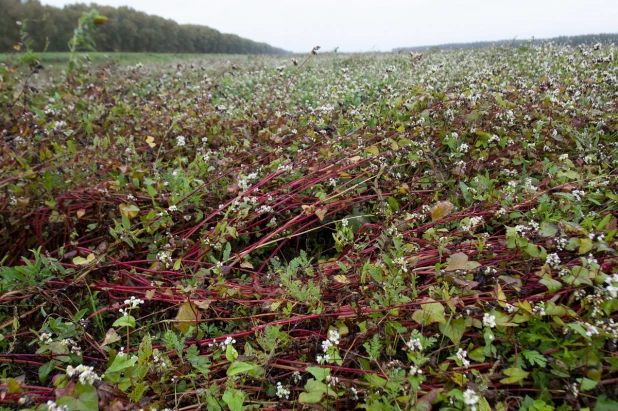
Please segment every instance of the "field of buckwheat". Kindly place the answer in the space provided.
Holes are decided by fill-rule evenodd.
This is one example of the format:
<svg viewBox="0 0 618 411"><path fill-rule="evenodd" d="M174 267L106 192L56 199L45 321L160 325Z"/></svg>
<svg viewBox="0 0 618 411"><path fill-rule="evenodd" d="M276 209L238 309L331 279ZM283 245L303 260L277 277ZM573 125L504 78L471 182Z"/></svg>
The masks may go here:
<svg viewBox="0 0 618 411"><path fill-rule="evenodd" d="M179 64L85 65L70 71L50 70L9 57L0 67L0 409L63 410L353 410L618 410L618 48L603 44L578 48L548 44L445 52L352 55L314 52L300 57L221 56L183 61Z"/></svg>

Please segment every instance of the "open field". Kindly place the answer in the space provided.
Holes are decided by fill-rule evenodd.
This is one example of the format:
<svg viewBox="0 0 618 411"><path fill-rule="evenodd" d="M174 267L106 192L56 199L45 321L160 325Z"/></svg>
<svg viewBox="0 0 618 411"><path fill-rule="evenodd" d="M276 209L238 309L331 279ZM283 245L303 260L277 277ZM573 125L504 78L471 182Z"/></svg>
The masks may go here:
<svg viewBox="0 0 618 411"><path fill-rule="evenodd" d="M94 64L99 64L112 63L120 65L135 65L139 63L146 64L154 64L183 62L193 60L200 60L219 59L223 56L217 55L169 53L139 53L119 52L113 53L95 52L89 53L77 53L80 59L85 61L86 57ZM40 62L45 66L49 66L63 69L68 66L70 56L70 52L47 52L38 54ZM0 54L0 62L5 62L11 59L11 54Z"/></svg>
<svg viewBox="0 0 618 411"><path fill-rule="evenodd" d="M289 57L212 56L193 61L120 56L121 65L94 65L47 79L11 61L0 66L0 128L2 144L0 167L0 338L1 405L40 410L286 409L457 410L610 410L618 408L618 243L615 237L618 224L618 50L613 46L573 48L548 45L415 54L311 55L293 60Z"/></svg>

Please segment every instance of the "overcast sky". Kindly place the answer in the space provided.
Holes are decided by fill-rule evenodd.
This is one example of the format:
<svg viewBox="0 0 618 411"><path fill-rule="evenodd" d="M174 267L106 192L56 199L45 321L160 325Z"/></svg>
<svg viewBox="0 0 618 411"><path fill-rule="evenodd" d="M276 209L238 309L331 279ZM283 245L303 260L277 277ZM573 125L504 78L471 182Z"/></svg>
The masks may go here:
<svg viewBox="0 0 618 411"><path fill-rule="evenodd" d="M396 47L490 40L543 38L561 35L567 35L618 32L618 0L356 0L123 0L98 0L97 4L132 7L137 10L171 19L183 24L189 23L206 25L225 33L233 33L252 40L262 42L291 51L305 53L318 44L326 52L338 47L340 51L387 51ZM41 0L45 4L60 6L77 2L69 0Z"/></svg>

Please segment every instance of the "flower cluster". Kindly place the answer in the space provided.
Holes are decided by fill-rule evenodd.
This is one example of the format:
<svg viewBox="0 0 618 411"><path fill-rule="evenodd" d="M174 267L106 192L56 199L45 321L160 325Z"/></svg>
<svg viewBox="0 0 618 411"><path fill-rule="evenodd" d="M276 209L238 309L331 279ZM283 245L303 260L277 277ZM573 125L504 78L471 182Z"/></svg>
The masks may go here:
<svg viewBox="0 0 618 411"><path fill-rule="evenodd" d="M469 408L472 411L476 411L477 409L477 405L480 400L480 397L475 391L471 389L467 389L463 394L463 398L464 402Z"/></svg>
<svg viewBox="0 0 618 411"><path fill-rule="evenodd" d="M316 355L316 361L320 364L326 363L330 362L331 358L329 352L330 348L339 345L340 336L338 331L334 329L330 329L328 333L328 338L322 342L322 348L324 355Z"/></svg>
<svg viewBox="0 0 618 411"><path fill-rule="evenodd" d="M410 351L414 352L415 351L422 352L423 348L420 338L414 338L409 340L406 344L406 345Z"/></svg>
<svg viewBox="0 0 618 411"><path fill-rule="evenodd" d="M491 315L488 313L484 313L483 321L483 325L487 327L492 328L496 327L496 323L495 321L496 317L495 315Z"/></svg>
<svg viewBox="0 0 618 411"><path fill-rule="evenodd" d="M78 376L79 382L86 385L91 385L95 382L101 380L101 377L95 373L92 366L78 365L77 367L73 367L69 365L66 370L66 373L68 377Z"/></svg>
<svg viewBox="0 0 618 411"><path fill-rule="evenodd" d="M457 359L461 362L463 366L467 368L470 364L470 362L467 358L467 351L462 349L463 348L459 348L456 354Z"/></svg>
<svg viewBox="0 0 618 411"><path fill-rule="evenodd" d="M284 387L280 381L278 381L276 385L276 393L277 397L282 398L289 399L290 391L290 390Z"/></svg>

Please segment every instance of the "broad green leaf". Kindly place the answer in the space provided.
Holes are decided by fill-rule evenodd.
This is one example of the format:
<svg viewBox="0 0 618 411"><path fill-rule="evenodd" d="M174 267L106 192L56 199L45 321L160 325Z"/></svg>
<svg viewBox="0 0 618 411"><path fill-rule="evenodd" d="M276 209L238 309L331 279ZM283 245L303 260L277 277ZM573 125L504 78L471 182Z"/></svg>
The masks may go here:
<svg viewBox="0 0 618 411"><path fill-rule="evenodd" d="M466 329L466 321L463 317L458 319L453 319L443 324L439 324L439 328L441 333L448 337L454 344L459 344L464 333Z"/></svg>
<svg viewBox="0 0 618 411"><path fill-rule="evenodd" d="M328 368L316 367L307 367L306 370L307 371L313 375L317 381L324 381L326 378L330 373L330 369Z"/></svg>
<svg viewBox="0 0 618 411"><path fill-rule="evenodd" d="M49 374L54 368L56 364L56 360L52 360L39 367L38 372L39 379L41 383L45 382Z"/></svg>
<svg viewBox="0 0 618 411"><path fill-rule="evenodd" d="M138 360L137 356L128 357L130 356L125 353L123 354L119 353L114 360L106 372L110 373L114 372L118 372L135 365Z"/></svg>
<svg viewBox="0 0 618 411"><path fill-rule="evenodd" d="M238 361L236 361L232 363L232 364L228 369L226 375L231 376L242 373L246 373L250 371L254 368L254 364Z"/></svg>
<svg viewBox="0 0 618 411"><path fill-rule="evenodd" d="M99 407L98 404L99 400L96 388L92 385L86 384L82 384L78 382L75 387L74 394L77 397L65 396L57 400L56 404L60 406L66 406L68 411L82 411L86 410L91 411L98 411Z"/></svg>
<svg viewBox="0 0 618 411"><path fill-rule="evenodd" d="M245 400L245 393L240 390L230 389L225 391L222 397L223 401L227 404L231 411L243 411L243 404Z"/></svg>
<svg viewBox="0 0 618 411"><path fill-rule="evenodd" d="M588 391L596 387L598 383L596 381L586 378L577 378L577 381L581 384L580 386L580 390L583 391Z"/></svg>
<svg viewBox="0 0 618 411"><path fill-rule="evenodd" d="M129 327L134 328L136 324L136 321L134 317L129 315L125 315L120 317L111 325L114 327Z"/></svg>
<svg viewBox="0 0 618 411"><path fill-rule="evenodd" d="M509 377L504 379L500 380L500 383L505 384L513 384L523 380L529 375L529 373L519 368L510 368L503 370L503 373Z"/></svg>
<svg viewBox="0 0 618 411"><path fill-rule="evenodd" d="M435 322L443 323L447 322L444 315L446 313L442 304L436 302L432 299L425 299L426 302L422 304L420 309L415 311L412 316L413 320L419 324L427 326Z"/></svg>
<svg viewBox="0 0 618 411"><path fill-rule="evenodd" d="M90 263L95 260L95 256L94 253L91 253L85 258L78 256L73 258L72 262L76 265L85 265Z"/></svg>
<svg viewBox="0 0 618 411"><path fill-rule="evenodd" d="M555 236L558 231L558 227L555 225L551 223L547 222L542 222L540 226L540 228L538 232L542 237L551 237Z"/></svg>
<svg viewBox="0 0 618 411"><path fill-rule="evenodd" d="M558 281L548 276L548 277L539 280L539 282L547 287L550 294L553 294L559 290L562 286L562 284Z"/></svg>
<svg viewBox="0 0 618 411"><path fill-rule="evenodd" d="M323 383L314 379L309 379L304 387L306 392L300 394L299 398L299 402L311 404L312 403L317 403L321 401L323 394L327 393L332 396L337 396L332 390L328 390L326 384Z"/></svg>
<svg viewBox="0 0 618 411"><path fill-rule="evenodd" d="M379 156L380 153L378 147L376 146L371 146L366 148L366 152L376 156Z"/></svg>
<svg viewBox="0 0 618 411"><path fill-rule="evenodd" d="M146 334L143 338L141 343L139 347L138 354L139 364L144 364L148 362L150 357L152 353L152 344L150 335Z"/></svg>

